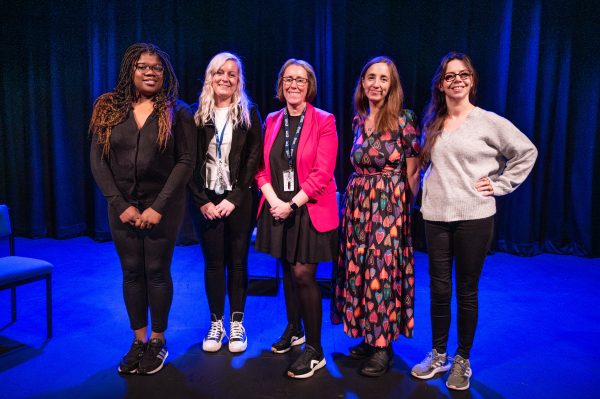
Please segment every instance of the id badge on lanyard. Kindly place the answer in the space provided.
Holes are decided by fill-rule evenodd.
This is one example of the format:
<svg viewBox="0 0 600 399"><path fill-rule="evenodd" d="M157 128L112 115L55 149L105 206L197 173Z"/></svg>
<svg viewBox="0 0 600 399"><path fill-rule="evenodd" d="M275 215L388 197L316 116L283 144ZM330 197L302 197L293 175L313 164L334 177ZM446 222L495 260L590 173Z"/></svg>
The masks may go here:
<svg viewBox="0 0 600 399"><path fill-rule="evenodd" d="M283 171L283 179L284 191L287 192L293 192L294 190L294 170L292 169L288 169Z"/></svg>
<svg viewBox="0 0 600 399"><path fill-rule="evenodd" d="M298 141L304 120L306 108L302 112L292 143L290 143L290 136L289 115L286 107L284 111L284 119L285 141L285 152L288 159L289 168L283 171L283 186L285 192L291 192L295 191L294 173L293 164L293 150L296 146Z"/></svg>
<svg viewBox="0 0 600 399"><path fill-rule="evenodd" d="M224 178L224 163L221 152L221 148L223 141L225 130L229 120L229 116L228 116L222 129L219 135L219 130L217 130L215 139L216 143L217 167L217 180L214 191L217 195L221 195L225 193L226 184Z"/></svg>

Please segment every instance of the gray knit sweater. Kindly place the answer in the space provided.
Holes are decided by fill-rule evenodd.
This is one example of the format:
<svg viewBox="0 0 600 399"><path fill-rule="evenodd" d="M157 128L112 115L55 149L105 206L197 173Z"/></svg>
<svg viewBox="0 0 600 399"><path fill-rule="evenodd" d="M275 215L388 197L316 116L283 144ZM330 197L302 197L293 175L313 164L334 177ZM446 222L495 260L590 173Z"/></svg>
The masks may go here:
<svg viewBox="0 0 600 399"><path fill-rule="evenodd" d="M425 174L423 182L423 195L421 211L425 220L446 222L462 220L470 220L488 217L496 213L495 196L505 195L515 190L525 179L532 169L537 156L537 150L531 141L510 122L497 114L475 107L462 125L452 132L442 132L434 145L431 155L431 163ZM494 191L494 196L484 196L475 189L476 182L485 175L491 180Z"/></svg>

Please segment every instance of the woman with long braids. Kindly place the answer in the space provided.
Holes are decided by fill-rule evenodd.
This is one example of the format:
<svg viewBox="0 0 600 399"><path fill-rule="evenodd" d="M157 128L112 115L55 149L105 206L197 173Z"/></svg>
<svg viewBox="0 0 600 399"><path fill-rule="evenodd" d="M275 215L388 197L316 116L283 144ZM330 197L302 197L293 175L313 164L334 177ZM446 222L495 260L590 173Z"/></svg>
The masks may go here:
<svg viewBox="0 0 600 399"><path fill-rule="evenodd" d="M177 100L178 83L167 54L153 44L139 43L128 47L122 61L117 85L114 91L102 95L95 101L90 127L93 137L90 158L92 173L108 204L108 214L111 231L123 272L123 292L134 340L129 350L121 360L118 369L122 373L154 374L161 369L168 354L166 344L165 334L173 293L170 266L177 233L184 214L186 200L185 189L195 164L196 131L191 111L187 105ZM148 309L151 316L151 333L148 339Z"/></svg>
<svg viewBox="0 0 600 399"><path fill-rule="evenodd" d="M257 196L254 180L262 152L262 130L260 117L257 107L251 103L246 93L242 61L234 54L223 52L213 57L206 69L204 82L195 119L198 129L198 145L197 156L200 161L190 186L195 204L202 214L201 231L202 248L205 261L205 285L211 316L211 324L202 346L204 351L215 352L219 350L226 335L223 323L226 291L229 298L230 314L230 331L228 349L232 352L243 352L247 346L247 339L243 322L247 288L247 260L250 238L254 223L254 207Z"/></svg>
<svg viewBox="0 0 600 399"><path fill-rule="evenodd" d="M511 193L524 181L532 169L537 156L537 150L530 140L509 121L493 112L486 111L474 105L478 77L470 58L463 53L451 52L444 56L433 77L431 88L431 98L424 120L425 141L421 155L421 165L426 168L423 184L422 212L424 220L429 259L432 337L432 350L421 363L412 368L412 376L426 380L441 372L451 370L446 382L447 387L454 390L465 390L469 388L471 375L470 352L474 339L478 316L478 285L485 259L493 237L496 206L494 197ZM457 309L458 349L453 359L446 355L447 343L451 318L452 274L453 262L455 270Z"/></svg>

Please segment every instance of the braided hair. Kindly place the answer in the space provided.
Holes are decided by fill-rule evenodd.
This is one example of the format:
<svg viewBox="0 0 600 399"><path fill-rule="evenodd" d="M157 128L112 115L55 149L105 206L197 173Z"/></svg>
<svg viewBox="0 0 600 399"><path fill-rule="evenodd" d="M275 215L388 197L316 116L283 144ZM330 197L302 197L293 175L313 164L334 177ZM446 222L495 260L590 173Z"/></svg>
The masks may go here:
<svg viewBox="0 0 600 399"><path fill-rule="evenodd" d="M157 139L157 143L160 149L164 149L171 132L174 105L178 95L178 82L167 54L154 44L146 43L137 43L130 46L126 51L122 60L117 85L113 91L102 95L95 102L89 128L92 134L97 136L97 143L103 146L102 156L107 157L110 150L110 138L113 127L125 120L132 104L138 100L140 95L134 84L133 79L137 62L142 54L146 53L158 56L164 68L162 88L154 97L154 110L158 115L158 121L159 131Z"/></svg>

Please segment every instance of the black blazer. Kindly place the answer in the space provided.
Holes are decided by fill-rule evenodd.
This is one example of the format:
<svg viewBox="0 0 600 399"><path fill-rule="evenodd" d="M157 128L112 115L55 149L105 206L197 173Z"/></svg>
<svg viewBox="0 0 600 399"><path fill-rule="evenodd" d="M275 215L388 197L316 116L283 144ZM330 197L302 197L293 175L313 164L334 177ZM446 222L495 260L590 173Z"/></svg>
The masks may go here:
<svg viewBox="0 0 600 399"><path fill-rule="evenodd" d="M232 185L232 191L226 192L225 198L237 207L239 206L245 190L252 190L255 185L254 180L262 154L262 147L263 143L261 118L256 105L252 104L250 108L251 118L251 127L239 126L233 129L231 149L229 155L229 168ZM198 208L211 201L206 192L205 182L206 170L206 155L209 144L217 132L214 124L212 121L204 125L198 126L197 155L197 161L193 178L190 182L189 187L192 193L194 203Z"/></svg>

